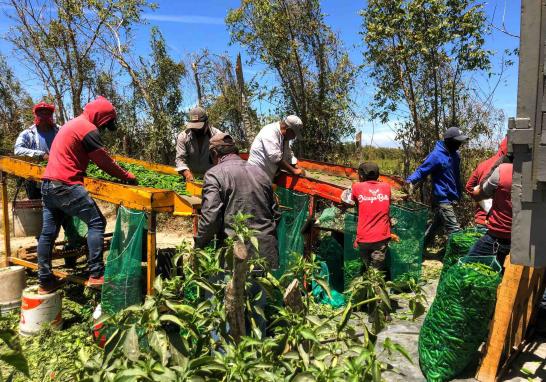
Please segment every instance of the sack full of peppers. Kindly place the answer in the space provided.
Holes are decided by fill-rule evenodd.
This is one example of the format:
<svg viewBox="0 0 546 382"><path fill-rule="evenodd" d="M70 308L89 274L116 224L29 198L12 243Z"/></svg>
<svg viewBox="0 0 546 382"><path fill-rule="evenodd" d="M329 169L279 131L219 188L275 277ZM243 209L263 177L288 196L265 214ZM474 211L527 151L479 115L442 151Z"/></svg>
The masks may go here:
<svg viewBox="0 0 546 382"><path fill-rule="evenodd" d="M487 339L489 323L495 308L497 288L501 280L501 272L502 268L494 256L468 256L462 258L445 273L438 287L436 296L427 314L419 335L419 353L421 369L428 382L439 382L451 380L464 370L478 356L477 351L481 343Z"/></svg>

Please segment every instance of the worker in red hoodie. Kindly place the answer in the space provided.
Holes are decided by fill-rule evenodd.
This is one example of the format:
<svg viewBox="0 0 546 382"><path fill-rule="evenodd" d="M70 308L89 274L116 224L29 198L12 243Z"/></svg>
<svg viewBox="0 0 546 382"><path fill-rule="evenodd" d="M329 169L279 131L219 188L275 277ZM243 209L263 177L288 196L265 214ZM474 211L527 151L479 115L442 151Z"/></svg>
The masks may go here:
<svg viewBox="0 0 546 382"><path fill-rule="evenodd" d="M493 167L499 159L507 155L507 138L505 137L501 142L497 153L479 164L471 175L465 187L466 192L471 196L472 196L476 187L480 185L484 179L490 172ZM481 204L476 202L475 217L475 222L477 226L486 227L487 214L491 206L491 199L485 199Z"/></svg>
<svg viewBox="0 0 546 382"><path fill-rule="evenodd" d="M477 201L485 199L492 198L492 205L487 217L487 232L473 247L468 254L471 256L495 256L501 265L503 265L506 257L510 251L511 245L512 205L511 198L512 178L513 168L511 156L507 155L498 159L496 163L477 188L473 191L472 196Z"/></svg>
<svg viewBox="0 0 546 382"><path fill-rule="evenodd" d="M391 226L389 213L391 200L391 186L387 183L378 181L379 175L379 168L377 164L373 162L364 162L359 166L358 170L360 182L356 183L352 185L352 199L358 206L358 217L356 241L358 245L361 257L366 267L370 266L385 272L387 271L386 261L388 246L391 236Z"/></svg>
<svg viewBox="0 0 546 382"><path fill-rule="evenodd" d="M89 249L88 266L90 275L88 285L94 287L101 286L104 281L103 243L106 222L97 205L83 186L83 179L90 160L110 175L132 184L137 184L134 175L124 170L110 157L103 144L100 133L107 129L111 131L116 130L116 112L114 106L105 98L101 96L86 105L82 114L66 123L59 131L54 140L50 150L48 163L42 179L43 225L38 246L38 258L39 294L51 293L63 284L52 275L51 256L53 244L65 215L76 216L87 224L88 228L87 244Z"/></svg>

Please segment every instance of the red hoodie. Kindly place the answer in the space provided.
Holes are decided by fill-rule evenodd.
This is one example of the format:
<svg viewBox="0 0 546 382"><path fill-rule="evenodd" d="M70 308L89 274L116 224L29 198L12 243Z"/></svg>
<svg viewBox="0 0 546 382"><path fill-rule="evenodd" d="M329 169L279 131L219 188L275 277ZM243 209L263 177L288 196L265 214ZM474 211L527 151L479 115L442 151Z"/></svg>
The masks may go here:
<svg viewBox="0 0 546 382"><path fill-rule="evenodd" d="M507 138L505 137L500 143L498 152L493 156L480 163L471 175L466 185L465 189L468 194L472 194L474 188L480 184L489 173L491 169L498 159L507 154ZM476 224L486 225L487 213L482 209L478 203L476 203L475 216L475 220Z"/></svg>
<svg viewBox="0 0 546 382"><path fill-rule="evenodd" d="M83 179L90 159L110 175L123 180L131 180L135 179L134 175L121 168L110 156L105 148L97 128L106 124L116 118L115 107L105 98L100 96L86 105L82 114L66 123L59 131L54 140L50 150L48 163L43 178L44 179L61 181L67 184L83 184Z"/></svg>

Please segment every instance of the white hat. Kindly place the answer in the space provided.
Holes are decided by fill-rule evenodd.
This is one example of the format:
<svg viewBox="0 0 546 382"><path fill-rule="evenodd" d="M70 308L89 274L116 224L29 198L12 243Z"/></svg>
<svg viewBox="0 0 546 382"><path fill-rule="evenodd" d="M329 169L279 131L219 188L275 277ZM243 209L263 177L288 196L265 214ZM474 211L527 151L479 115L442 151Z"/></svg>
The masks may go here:
<svg viewBox="0 0 546 382"><path fill-rule="evenodd" d="M301 140L301 129L303 126L303 124L301 120L298 116L294 115L290 115L286 117L285 117L283 121L287 126L287 128L289 128L294 131L295 135L296 133L296 138L300 138Z"/></svg>

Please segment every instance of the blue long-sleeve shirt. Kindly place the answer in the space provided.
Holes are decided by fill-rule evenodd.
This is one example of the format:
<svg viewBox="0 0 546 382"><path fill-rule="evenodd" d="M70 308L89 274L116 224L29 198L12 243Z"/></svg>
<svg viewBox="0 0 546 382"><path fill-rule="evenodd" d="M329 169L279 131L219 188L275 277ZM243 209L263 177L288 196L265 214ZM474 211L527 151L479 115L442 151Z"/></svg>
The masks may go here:
<svg viewBox="0 0 546 382"><path fill-rule="evenodd" d="M38 132L36 125L33 125L22 131L17 138L14 147L14 154L19 156L34 157L32 158L40 157L49 152L52 142L59 129L58 125L52 130L45 132Z"/></svg>
<svg viewBox="0 0 546 382"><path fill-rule="evenodd" d="M460 170L460 156L458 152L450 153L443 141L438 141L433 151L427 157L423 163L407 178L407 182L414 184L421 182L429 175L431 176L433 192L436 202L441 203L449 203L460 199L461 193Z"/></svg>

